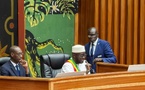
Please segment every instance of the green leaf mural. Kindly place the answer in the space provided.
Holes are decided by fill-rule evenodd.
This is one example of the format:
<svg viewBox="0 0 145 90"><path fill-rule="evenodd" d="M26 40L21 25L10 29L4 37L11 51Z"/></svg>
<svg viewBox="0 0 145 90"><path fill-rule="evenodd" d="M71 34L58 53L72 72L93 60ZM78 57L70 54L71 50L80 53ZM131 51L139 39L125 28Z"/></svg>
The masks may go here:
<svg viewBox="0 0 145 90"><path fill-rule="evenodd" d="M71 52L71 47L74 43L74 14L77 13L78 4L78 0L25 0L24 3L25 17L26 23L26 27L25 46L25 57L28 62L30 70L30 72L32 77L39 77L41 76L40 71L40 60L39 56L43 54L54 53L65 53L70 54ZM70 33L71 31L71 35Z"/></svg>
<svg viewBox="0 0 145 90"><path fill-rule="evenodd" d="M77 5L76 7L75 4L76 1L79 2L76 0L25 0L24 2L24 6L25 16L30 24L32 26L30 27L36 26L40 23L38 22L42 22L44 19L46 15L51 14L62 14L63 18L65 16L67 16L69 20L70 18L71 20L70 15L74 15L76 12Z"/></svg>
<svg viewBox="0 0 145 90"><path fill-rule="evenodd" d="M45 15L47 15L49 13L50 7L49 3L44 1L31 0L27 1L25 0L25 7L24 8L25 12L25 16L32 27L38 25L40 21L41 23L44 19Z"/></svg>

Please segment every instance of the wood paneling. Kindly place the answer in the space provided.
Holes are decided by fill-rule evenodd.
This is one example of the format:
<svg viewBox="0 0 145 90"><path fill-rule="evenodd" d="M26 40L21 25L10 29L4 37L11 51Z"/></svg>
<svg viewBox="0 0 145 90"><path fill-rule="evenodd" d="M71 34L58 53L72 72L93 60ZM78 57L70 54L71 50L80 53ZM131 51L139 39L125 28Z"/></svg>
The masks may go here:
<svg viewBox="0 0 145 90"><path fill-rule="evenodd" d="M75 16L75 31L74 40L75 40L74 44L78 44L78 13L76 13Z"/></svg>
<svg viewBox="0 0 145 90"><path fill-rule="evenodd" d="M0 76L0 89L3 90L145 90L145 72L141 71L139 72L115 72L101 73L85 75L68 77L56 78L40 78L22 77L4 76ZM122 68L126 69L126 66L122 65L120 66L116 65L115 68L116 66L119 70L123 70ZM120 69L118 68L121 67ZM111 64L110 66L112 66Z"/></svg>
<svg viewBox="0 0 145 90"><path fill-rule="evenodd" d="M18 44L21 48L24 53L25 49L25 45L24 47L25 43L25 35L24 22L24 0L18 0Z"/></svg>
<svg viewBox="0 0 145 90"><path fill-rule="evenodd" d="M145 88L145 72L113 72L111 73L103 73L93 74L89 75L72 77L60 78L55 78L50 80L51 85L54 87L53 90L139 90L137 89L142 90L144 90ZM125 66L124 68L126 68ZM118 68L119 70L119 67Z"/></svg>
<svg viewBox="0 0 145 90"><path fill-rule="evenodd" d="M112 10L113 6L113 2L112 4L113 0L108 0L108 15L107 18L108 16L107 20L107 22L108 20L107 25L108 23L107 28L109 32L107 32L108 34L107 33L107 38L106 38L108 42L109 42L113 43L113 39L110 38L113 38L113 21L112 21L114 17L113 16L113 12L112 14L113 8ZM96 26L98 26L97 24Z"/></svg>
<svg viewBox="0 0 145 90"><path fill-rule="evenodd" d="M125 22L126 18L126 13L127 15L126 10L127 5L126 4L126 0L121 0L120 5L121 3L120 16L120 32L119 30L120 36L124 36L120 38L120 49L118 50L120 58L121 59L117 61L120 63L126 63L126 59L125 61L126 55L126 42L125 44L126 38L126 34L125 36L126 32L126 20Z"/></svg>
<svg viewBox="0 0 145 90"><path fill-rule="evenodd" d="M145 7L145 0L140 0L140 19L139 24L140 22L139 26L140 24L139 34L140 38L139 36L139 48L140 46L139 51L139 57L140 63L145 63L145 11L144 13Z"/></svg>
<svg viewBox="0 0 145 90"><path fill-rule="evenodd" d="M47 79L41 78L36 78L24 77L20 77L6 76L0 76L0 89L3 90L49 90L49 83Z"/></svg>
<svg viewBox="0 0 145 90"><path fill-rule="evenodd" d="M140 64L145 63L145 58L144 60L145 54L145 0L79 0L80 5L79 6L79 14L78 14L80 18L79 19L79 29L78 33L79 33L78 39L78 43L85 45L88 41L87 32L88 28L95 26L97 29L98 27L99 34L99 38L106 40L110 43L113 50L117 58L117 62L121 64Z"/></svg>
<svg viewBox="0 0 145 90"><path fill-rule="evenodd" d="M120 17L119 19L120 15L120 10L119 6L120 8L120 4L119 0L114 0L113 5L114 9L113 7L114 11L113 9L113 16L114 18L113 23L114 21L113 25L114 29L113 27L113 33L114 31L113 36L115 36L111 39L113 39L113 44L114 52L117 58L119 58L119 51L116 49L119 49L120 46L119 37L120 39L119 34L120 27L119 29L120 25ZM109 31L108 30L108 32L109 32ZM101 37L100 36L100 38L101 38ZM119 64L119 61L118 62Z"/></svg>
<svg viewBox="0 0 145 90"><path fill-rule="evenodd" d="M78 29L79 27L78 38L78 42L79 44L83 44L88 42L87 34L88 32L88 28L94 26L94 21L95 15L94 17L95 13L94 15L95 6L94 8L95 1L94 3L95 0L79 0L79 11L78 9L79 17L78 15L79 20L79 24Z"/></svg>
<svg viewBox="0 0 145 90"><path fill-rule="evenodd" d="M97 73L101 73L112 72L116 72L127 71L129 66L129 65L124 64L120 64L108 63L103 63L105 62L101 63L103 62L99 62L95 65L97 65L97 69L96 67Z"/></svg>
<svg viewBox="0 0 145 90"><path fill-rule="evenodd" d="M139 47L138 43L139 39L138 41L139 37L138 39L139 34L138 30L139 32L139 22L138 24L139 20L139 4L138 0L134 0L134 28L133 26L134 30L133 33L134 37L133 38L134 42L133 43L134 47L133 45L134 50L133 55L134 60L133 61L134 64L138 63L137 59L139 58L138 49L138 45Z"/></svg>

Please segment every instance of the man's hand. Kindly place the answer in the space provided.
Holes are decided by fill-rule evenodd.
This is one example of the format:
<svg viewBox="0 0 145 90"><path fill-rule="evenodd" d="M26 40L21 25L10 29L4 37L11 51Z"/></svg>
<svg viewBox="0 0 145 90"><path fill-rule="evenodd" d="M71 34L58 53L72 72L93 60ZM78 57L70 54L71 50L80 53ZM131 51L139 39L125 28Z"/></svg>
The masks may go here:
<svg viewBox="0 0 145 90"><path fill-rule="evenodd" d="M26 74L29 74L29 70L27 61L25 60L20 60L20 64L25 68L26 72Z"/></svg>
<svg viewBox="0 0 145 90"><path fill-rule="evenodd" d="M103 59L101 58L95 58L93 61L93 63L99 62L103 62Z"/></svg>
<svg viewBox="0 0 145 90"><path fill-rule="evenodd" d="M87 68L86 74L88 74L89 73L91 68L91 64L87 63L86 64L86 70Z"/></svg>

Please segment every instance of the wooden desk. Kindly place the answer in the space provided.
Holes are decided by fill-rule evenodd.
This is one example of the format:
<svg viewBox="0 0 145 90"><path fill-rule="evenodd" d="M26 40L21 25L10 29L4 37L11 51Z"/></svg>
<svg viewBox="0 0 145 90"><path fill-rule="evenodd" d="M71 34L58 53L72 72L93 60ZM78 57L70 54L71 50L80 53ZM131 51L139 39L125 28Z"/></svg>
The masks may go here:
<svg viewBox="0 0 145 90"><path fill-rule="evenodd" d="M41 78L37 78L23 77L12 77L4 76L0 76L0 90L50 90L48 89L49 87L49 83L47 79Z"/></svg>
<svg viewBox="0 0 145 90"><path fill-rule="evenodd" d="M123 71L127 71L129 65L121 64L107 63L97 62L97 70L96 68L97 72L97 73L101 73L110 72L116 72Z"/></svg>
<svg viewBox="0 0 145 90"><path fill-rule="evenodd" d="M99 90L103 89L104 90L145 90L145 72L113 72L109 73L102 73L94 74L83 76L79 76L60 78L49 78L51 79L45 78L37 78L19 77L8 77L0 76L0 89L3 90Z"/></svg>
<svg viewBox="0 0 145 90"><path fill-rule="evenodd" d="M145 90L145 72L113 72L111 73L103 73L91 75L84 76L72 77L68 78L64 78L52 79L50 80L52 88L54 88L51 90L103 90L101 89L106 90Z"/></svg>

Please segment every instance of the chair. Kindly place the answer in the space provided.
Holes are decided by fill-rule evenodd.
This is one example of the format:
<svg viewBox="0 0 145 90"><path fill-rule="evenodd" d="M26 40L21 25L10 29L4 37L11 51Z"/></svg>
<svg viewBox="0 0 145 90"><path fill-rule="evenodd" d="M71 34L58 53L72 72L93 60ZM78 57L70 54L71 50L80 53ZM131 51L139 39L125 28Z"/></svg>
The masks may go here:
<svg viewBox="0 0 145 90"><path fill-rule="evenodd" d="M5 63L10 60L10 57L0 57L0 67ZM1 77L1 73L0 71L0 75Z"/></svg>
<svg viewBox="0 0 145 90"><path fill-rule="evenodd" d="M61 69L63 65L70 57L70 55L66 54L59 53L57 54L53 54L41 55L40 58L40 65L41 73L41 77L46 78L53 78L57 75L56 74L61 72Z"/></svg>
<svg viewBox="0 0 145 90"><path fill-rule="evenodd" d="M5 63L10 60L10 57L0 57L0 67Z"/></svg>

